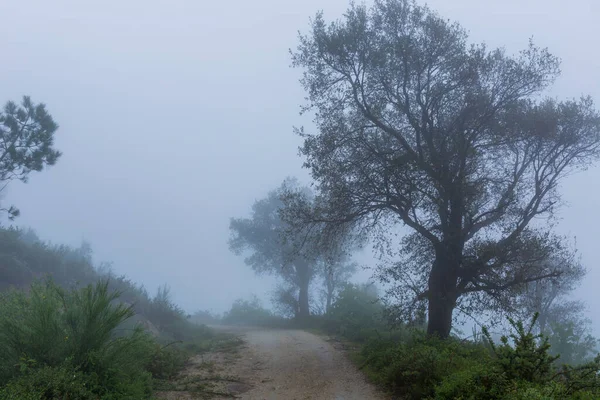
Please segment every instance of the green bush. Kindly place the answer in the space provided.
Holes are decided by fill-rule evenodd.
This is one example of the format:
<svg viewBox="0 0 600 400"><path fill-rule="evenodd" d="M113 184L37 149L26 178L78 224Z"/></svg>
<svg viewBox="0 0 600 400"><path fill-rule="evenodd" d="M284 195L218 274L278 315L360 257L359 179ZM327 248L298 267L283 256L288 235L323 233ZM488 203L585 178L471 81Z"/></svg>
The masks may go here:
<svg viewBox="0 0 600 400"><path fill-rule="evenodd" d="M170 379L176 376L179 371L183 368L188 359L188 353L184 349L178 346L163 346L158 343L154 343L152 352L146 368L152 375L155 379Z"/></svg>
<svg viewBox="0 0 600 400"><path fill-rule="evenodd" d="M365 342L371 339L380 337L382 333L390 331L383 317L383 306L379 300L376 292L363 285L347 284L340 292L336 300L332 305L330 310L323 320L323 327L327 332L340 335L352 341Z"/></svg>
<svg viewBox="0 0 600 400"><path fill-rule="evenodd" d="M48 282L44 284L34 283L28 293L13 290L0 296L0 386L7 386L2 395L10 398L26 392L35 397L39 393L42 398L55 398L44 394L68 389L84 383L64 398L79 398L89 391L97 398L146 398L151 392L151 375L145 370L151 355L153 339L138 326L130 335L115 336L115 328L133 314L132 309L117 302L118 293L109 293L107 282L100 282L78 290L66 291ZM71 380L66 371L74 372Z"/></svg>
<svg viewBox="0 0 600 400"><path fill-rule="evenodd" d="M0 392L0 400L29 400L52 399L61 399L84 400L97 398L94 392L97 388L98 383L81 372L69 367L51 367L46 366L23 373L20 377L13 380L6 385Z"/></svg>
<svg viewBox="0 0 600 400"><path fill-rule="evenodd" d="M359 359L362 367L373 381L393 392L409 399L422 399L434 394L436 385L440 384L451 371L470 369L487 362L490 358L489 352L481 345L462 343L452 338L445 340L429 337L420 331L413 331L409 340L400 342L387 339L378 339L372 340L362 348Z"/></svg>
<svg viewBox="0 0 600 400"><path fill-rule="evenodd" d="M600 399L600 355L592 362L575 367L565 366L556 369L556 356L550 355L550 345L544 336L531 334L535 316L530 325L526 326L521 322L510 320L512 331L501 339L500 344L494 344L486 330L484 339L477 342L462 340L453 337L443 340L427 336L422 330L403 330L396 336L389 331L369 340L361 349L357 357L358 363L372 381L404 399L467 400L583 400Z"/></svg>
<svg viewBox="0 0 600 400"><path fill-rule="evenodd" d="M508 319L513 330L508 336L502 336L500 345L495 345L488 332L483 330L493 354L490 361L474 365L467 369L457 369L444 378L435 388L435 399L446 400L454 399L465 400L494 399L513 400L540 399L538 400L597 399L600 395L600 383L598 375L600 371L600 357L590 363L576 367L564 366L558 371L554 366L558 357L550 354L550 345L547 338L542 335L533 335L532 330L537 318L536 314L527 329L522 322Z"/></svg>
<svg viewBox="0 0 600 400"><path fill-rule="evenodd" d="M259 299L255 295L249 300L238 299L234 302L230 310L224 314L222 321L224 324L239 325L247 325L264 326L277 325L282 318L277 317L270 311L263 307Z"/></svg>
<svg viewBox="0 0 600 400"><path fill-rule="evenodd" d="M474 363L468 367L456 370L455 372L449 372L435 388L435 399L444 400L485 400L483 399L495 400L503 398L507 382L506 378L499 369L494 366L491 362L478 362L474 360Z"/></svg>
<svg viewBox="0 0 600 400"><path fill-rule="evenodd" d="M514 331L507 336L505 335L501 337L501 347L494 344L488 331L484 328L484 333L496 357L496 363L508 379L518 381L520 380L533 383L547 383L550 379L550 373L553 368L553 364L560 356L550 356L550 345L547 338L540 334L536 335L531 333L539 315L535 314L527 330L522 321L515 321L509 318L509 322ZM509 342L511 338L513 342L512 347Z"/></svg>

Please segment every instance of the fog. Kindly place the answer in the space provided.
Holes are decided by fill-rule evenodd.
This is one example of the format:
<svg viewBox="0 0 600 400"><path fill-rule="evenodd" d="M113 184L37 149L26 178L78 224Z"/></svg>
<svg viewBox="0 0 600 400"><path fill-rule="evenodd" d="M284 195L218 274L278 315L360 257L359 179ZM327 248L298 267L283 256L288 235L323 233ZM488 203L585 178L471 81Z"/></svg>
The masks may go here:
<svg viewBox="0 0 600 400"><path fill-rule="evenodd" d="M28 184L12 183L3 201L20 207L19 226L32 226L44 240L77 245L84 239L92 244L96 261L113 261L115 272L126 275L153 291L163 282L172 286L174 300L190 312L200 309L226 310L234 299L256 293L267 300L273 279L258 276L227 248L229 218L248 215L251 204L290 175L309 182L296 148L300 144L291 127L304 124L310 130L312 122L298 115L305 94L298 82L299 71L291 69L288 49L297 46L297 30L307 30L309 17L322 8L328 20L341 14L348 6L347 0L241 1L109 1L36 1L2 2L0 32L2 102L30 95L35 102L43 101L60 126L56 136L56 147L65 153L56 166L32 176ZM427 3L444 16L459 21L471 34L471 39L516 52L526 46L529 37L563 59L562 76L553 87L552 94L564 99L589 94L600 104L600 57L596 49L600 32L600 3L594 0L552 1L478 0L435 0ZM600 334L600 309L594 309L600 273L597 247L600 234L600 214L596 199L600 192L600 167L596 167L566 180L562 192L567 203L561 211L560 233L574 235L589 273L577 295L588 303L596 334ZM369 250L359 257L361 262L373 264ZM365 270L355 279L364 280L370 276Z"/></svg>

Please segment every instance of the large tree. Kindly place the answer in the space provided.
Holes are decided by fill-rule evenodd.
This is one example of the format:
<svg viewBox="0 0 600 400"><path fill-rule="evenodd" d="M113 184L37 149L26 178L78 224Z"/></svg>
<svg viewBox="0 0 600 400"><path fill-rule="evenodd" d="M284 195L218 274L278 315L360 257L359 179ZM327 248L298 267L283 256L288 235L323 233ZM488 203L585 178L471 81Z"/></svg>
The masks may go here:
<svg viewBox="0 0 600 400"><path fill-rule="evenodd" d="M464 28L409 0L376 0L373 6L352 5L342 19L328 24L320 12L311 22L311 32L300 36L299 47L292 53L294 65L305 70L301 81L308 93L307 111L314 111L318 133L298 132L305 139L301 151L316 182L324 205L316 214L297 213L307 223L326 223L334 234L343 225L364 232L395 228L399 222L414 233L405 237L400 248L406 262L397 264L398 270L414 266L407 280L416 297L427 301L428 333L447 337L451 331L453 313L458 303L467 299L483 302L523 283L560 275L560 269L542 272L532 264L552 256L560 242L551 233L549 224L532 224L534 220L551 218L560 202L558 188L562 178L597 161L600 145L600 118L590 98L562 101L539 97L559 74L559 60L544 49L531 45L517 55L469 42ZM416 258L426 263L413 265Z"/></svg>
<svg viewBox="0 0 600 400"><path fill-rule="evenodd" d="M44 104L34 104L29 97L25 96L22 101L20 106L11 101L7 102L0 114L0 192L7 186L9 182L16 179L26 182L31 171L41 171L46 165L54 165L61 153L53 148L55 132L58 128L51 115L47 112ZM2 211L6 211L11 219L15 218L19 213L17 208L11 206L7 208L2 208Z"/></svg>

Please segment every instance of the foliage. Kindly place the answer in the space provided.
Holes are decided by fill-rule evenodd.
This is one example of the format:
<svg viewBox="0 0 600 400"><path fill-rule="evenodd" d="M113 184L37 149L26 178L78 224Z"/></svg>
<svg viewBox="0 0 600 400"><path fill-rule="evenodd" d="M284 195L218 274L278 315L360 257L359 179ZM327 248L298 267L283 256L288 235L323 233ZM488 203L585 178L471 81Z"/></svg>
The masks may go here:
<svg viewBox="0 0 600 400"><path fill-rule="evenodd" d="M451 371L483 368L490 359L489 354L480 346L464 344L455 339L441 340L434 337L427 337L421 330L413 330L407 340L399 343L396 341L376 339L367 344L361 351L360 360L365 371L370 378L393 392L411 399L423 399L434 394L436 385L440 384Z"/></svg>
<svg viewBox="0 0 600 400"><path fill-rule="evenodd" d="M540 334L536 335L532 333L533 328L539 316L536 312L527 330L522 321L515 321L509 317L509 322L514 331L507 336L501 336L501 346L496 346L493 342L488 330L484 328L483 332L491 346L492 350L495 355L499 366L506 377L512 380L523 380L534 383L544 383L548 380L552 367L553 362L559 357L549 355L550 345L547 338ZM514 347L509 344L510 338L514 342Z"/></svg>
<svg viewBox="0 0 600 400"><path fill-rule="evenodd" d="M541 335L532 333L537 317L533 317L526 326L523 322L510 320L511 332L495 344L485 328L483 336L474 341L452 337L443 340L427 334L419 327L397 326L393 329L380 326L375 334L367 329L373 322L365 320L353 330L344 332L342 336L356 343L363 343L354 358L370 380L398 396L408 399L463 400L494 400L533 399L556 400L593 399L600 397L600 355L594 361L575 367L565 365L559 368L555 362L556 356L551 355L548 340ZM356 330L366 332L360 337L355 336Z"/></svg>
<svg viewBox="0 0 600 400"><path fill-rule="evenodd" d="M454 307L471 311L507 307L515 289L524 283L561 276L561 265L544 262L565 257L572 251L551 230L551 224L532 226L530 221L541 218L551 219L560 204L559 184L563 178L596 162L600 154L600 117L590 98L565 102L539 97L559 75L559 59L533 44L514 57L501 49L489 49L484 45L471 44L464 29L411 0L375 0L373 7L353 3L342 19L329 24L320 12L311 22L310 32L300 36L298 49L292 54L294 66L303 68L302 84L309 95L305 110L314 112L318 133L299 132L304 141L301 151L317 185L316 211L292 210L288 219L310 226L326 226L325 233L333 236L349 230L382 239L376 244L402 260L384 268L409 308L416 302L428 302L428 333L446 337L450 334ZM398 243L393 242L398 221L412 230Z"/></svg>
<svg viewBox="0 0 600 400"><path fill-rule="evenodd" d="M0 290L12 286L25 288L35 279L50 275L57 284L67 287L75 284L86 285L99 280L99 275L93 266L89 247L84 243L80 248L76 249L65 246L57 246L42 242L32 230L25 231L10 227L12 228L0 228Z"/></svg>
<svg viewBox="0 0 600 400"><path fill-rule="evenodd" d="M279 284L272 293L271 301L277 314L282 316L285 318L293 318L300 314L299 313L298 288L292 285ZM313 309L311 309L311 314L314 315L315 313Z"/></svg>
<svg viewBox="0 0 600 400"><path fill-rule="evenodd" d="M164 285L159 287L156 295L150 301L145 312L145 316L156 325L159 330L164 331L174 331L173 326L186 317L185 314L176 304L172 302L168 286Z"/></svg>
<svg viewBox="0 0 600 400"><path fill-rule="evenodd" d="M149 360L152 340L142 329L136 328L130 335L116 336L115 329L134 313L132 309L117 302L118 293L109 293L107 282L101 282L76 290L66 291L50 282L33 284L29 293L14 290L1 294L0 303L0 386L8 385L3 393L7 398L18 397L20 393L39 394L40 398L52 398L49 393L61 393L64 398L83 396L79 398L145 398L151 393L151 375L144 369Z"/></svg>
<svg viewBox="0 0 600 400"><path fill-rule="evenodd" d="M234 302L230 310L224 314L222 321L224 324L237 325L265 326L277 325L280 322L281 318L274 316L272 312L266 309L262 306L261 302L255 295L249 300L239 299Z"/></svg>
<svg viewBox="0 0 600 400"><path fill-rule="evenodd" d="M345 285L358 268L358 264L355 262L350 262L348 255L341 255L332 260L327 260L321 263L320 262L319 274L323 281L323 289L320 291L325 298L325 311L329 312L335 299L339 296Z"/></svg>
<svg viewBox="0 0 600 400"><path fill-rule="evenodd" d="M28 292L12 289L0 294L0 389L0 399L43 399L58 398L81 399L135 399L150 398L153 383L173 378L184 366L191 354L204 352L228 344L206 327L190 323L184 318L171 323L168 330L158 332L155 338L139 324L129 325L134 313L133 306L120 302L119 292L111 291L109 281L101 281L78 289L66 290L49 281L32 284ZM168 300L168 292L164 289L157 299ZM169 316L168 306L159 309Z"/></svg>
<svg viewBox="0 0 600 400"><path fill-rule="evenodd" d="M329 332L334 333L355 341L363 341L371 337L379 331L383 331L387 330L386 323L383 317L383 306L378 297L376 288L367 284L363 285L346 284L339 294L337 299L332 305L331 310L325 315L325 329Z"/></svg>
<svg viewBox="0 0 600 400"><path fill-rule="evenodd" d="M165 380L175 377L179 371L183 368L189 357L189 353L179 346L173 346L172 344L162 345L159 343L153 343L152 350L146 369L150 372L153 378Z"/></svg>
<svg viewBox="0 0 600 400"><path fill-rule="evenodd" d="M565 268L563 265L563 273L559 279L551 279L543 281L532 282L525 285L515 301L515 308L518 315L530 315L537 312L539 316L535 325L535 330L547 336L551 345L550 353L554 355L560 355L560 363L575 365L590 361L597 352L598 342L591 334L591 321L583 315L586 307L583 302L569 299L569 295L575 290L585 276L585 270L576 259L562 261L564 265L571 265Z"/></svg>
<svg viewBox="0 0 600 400"><path fill-rule="evenodd" d="M548 335L549 342L551 346L551 354L559 355L561 363L572 365L577 365L585 363L591 360L598 352L598 347L599 341L589 333L590 328L590 324L589 320L578 321L570 318L574 317L571 315L564 319L572 319L562 323L558 322L550 324L550 332Z"/></svg>
<svg viewBox="0 0 600 400"><path fill-rule="evenodd" d="M285 211L293 203L300 203L309 208L314 206L314 195L311 188L300 186L296 179L288 178L275 190L268 193L267 197L255 202L252 207L252 214L250 218L232 218L230 224L231 236L229 242L230 250L239 255L246 253L245 263L253 268L256 272L273 274L282 279L284 285L276 291L273 300L285 309L285 315L294 310L296 319L304 319L310 315L311 309L310 286L317 276L322 276L327 299L325 304L330 305L341 284L346 280L357 267L349 261L350 235L340 235L336 243L324 243L318 229L305 230L294 225L294 221L286 218L289 214ZM296 301L292 300L291 295L295 295Z"/></svg>
<svg viewBox="0 0 600 400"><path fill-rule="evenodd" d="M221 320L221 316L212 312L208 310L198 310L191 316L190 321L191 322L198 324L210 325L211 324L218 324Z"/></svg>
<svg viewBox="0 0 600 400"><path fill-rule="evenodd" d="M67 367L55 367L43 366L43 367L29 371L18 378L8 383L0 392L0 399L5 400L31 400L54 399L66 399L81 400L94 399L98 397L96 393L98 390L97 383L91 378L86 376L80 371Z"/></svg>
<svg viewBox="0 0 600 400"><path fill-rule="evenodd" d="M51 115L47 112L44 104L36 104L31 101L30 97L24 96L20 105L11 101L7 102L0 116L0 192L11 181L16 179L26 182L31 171L42 171L45 166L54 165L62 153L54 149L54 134L58 127ZM8 212L9 218L13 219L19 215L19 210L12 206L10 208L1 210Z"/></svg>
<svg viewBox="0 0 600 400"><path fill-rule="evenodd" d="M166 285L160 287L155 296L151 296L145 289L123 276L118 276L113 273L109 264L93 265L91 246L85 242L78 248L42 242L32 229L22 230L14 228L0 228L0 290L11 287L26 288L36 279L50 277L59 286L65 288L74 288L96 283L101 280L108 281L108 289L120 293L119 300L130 306L137 316L133 319L143 324L145 328L170 340L184 340L191 334L183 332L191 329L184 313L171 299L169 289ZM131 329L134 325L131 321L125 324Z"/></svg>

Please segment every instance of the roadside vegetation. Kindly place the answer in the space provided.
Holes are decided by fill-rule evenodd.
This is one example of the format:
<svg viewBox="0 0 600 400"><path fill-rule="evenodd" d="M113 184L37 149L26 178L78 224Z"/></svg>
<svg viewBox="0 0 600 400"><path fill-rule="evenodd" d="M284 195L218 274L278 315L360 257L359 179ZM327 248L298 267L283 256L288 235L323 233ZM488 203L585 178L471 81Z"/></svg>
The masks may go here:
<svg viewBox="0 0 600 400"><path fill-rule="evenodd" d="M272 297L275 312L264 308L257 298L237 300L222 317L205 311L189 316L171 300L168 286L162 286L154 296L125 277L115 275L109 265L94 265L90 245L74 248L42 242L32 230L0 227L0 400L91 399L146 399L169 391L208 396L221 393L213 381L234 378L218 376L211 362L193 364L206 371L202 374L181 374L192 357L212 351L233 352L240 340L217 333L205 325L245 325L316 330L348 345L356 365L378 386L403 399L591 400L600 398L600 355L582 304L571 296L586 274L573 242L556 231L564 179L597 164L600 159L600 114L590 97L562 100L549 96L551 84L560 77L560 59L532 42L517 55L474 42L465 29L412 0L376 0L369 6L352 2L343 17L332 21L317 13L291 53L293 67L302 69L301 83L307 95L302 111L314 113L313 127L295 129L302 140L300 153L313 181L306 185L291 177L253 204L248 215L231 218L229 248L258 274L270 274L279 280ZM62 153L53 147L57 125L44 107L25 96L19 105L8 101L0 115L0 191L15 179L26 182L30 174L56 164ZM378 251L379 261L373 277L384 289L348 283L359 266L351 256L368 244ZM505 321L495 337L484 322L470 337L456 330L457 316ZM1 204L0 213L12 220L20 215L17 207Z"/></svg>
<svg viewBox="0 0 600 400"><path fill-rule="evenodd" d="M106 266L93 264L90 245L84 244L78 249L44 243L30 230L0 229L0 256L2 260L0 300L0 399L29 400L58 399L149 399L163 391L190 390L190 385L181 385L181 373L189 363L189 358L215 351L233 351L240 343L236 338L216 332L199 323L194 323L171 299L167 285L162 287L151 297L147 291L124 277L115 276ZM193 388L198 395L209 395L213 390L209 377Z"/></svg>
<svg viewBox="0 0 600 400"><path fill-rule="evenodd" d="M275 328L296 328L305 329L327 336L347 349L348 355L373 383L396 398L442 400L459 399L482 400L487 399L510 400L542 399L546 400L597 399L600 395L600 358L596 342L590 347L588 336L572 335L561 339L558 330L549 336L538 333L539 321L538 313L525 320L507 320L508 326L503 336L495 337L484 327L467 337L458 334L442 339L426 334L426 323L416 321L411 324L393 322L389 307L382 301L373 285L346 284L333 303L330 312L301 320L279 316L264 308L257 299L236 301L221 321L226 324L242 324ZM562 341L570 343L570 347L563 347L563 354L558 354L549 343ZM568 329L570 322L555 322L554 326L563 325Z"/></svg>

